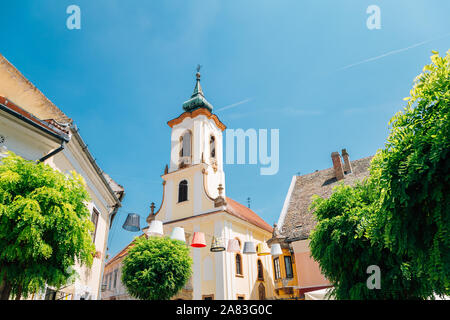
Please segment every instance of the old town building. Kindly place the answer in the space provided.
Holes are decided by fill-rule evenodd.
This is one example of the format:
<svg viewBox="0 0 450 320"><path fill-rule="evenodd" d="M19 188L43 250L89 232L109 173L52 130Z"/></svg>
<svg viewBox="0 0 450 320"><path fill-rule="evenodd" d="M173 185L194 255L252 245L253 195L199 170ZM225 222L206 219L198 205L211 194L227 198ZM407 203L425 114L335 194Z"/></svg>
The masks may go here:
<svg viewBox="0 0 450 320"><path fill-rule="evenodd" d="M65 173L75 171L83 177L86 183L88 192L92 200L87 204L91 214L91 219L96 229L92 238L97 250L92 267L80 266L74 266L79 275L74 283L58 291L53 288L48 288L45 292L33 294L29 299L99 299L101 281L109 229L113 218L121 204L125 189L100 169L81 136L74 122L55 105L27 79L4 57L0 54L0 147L2 152L9 150L26 159L36 161L42 161L55 169Z"/></svg>
<svg viewBox="0 0 450 320"><path fill-rule="evenodd" d="M340 183L351 185L358 180L362 180L370 174L368 170L372 157L368 157L357 160L350 161L349 155L344 148L341 155L336 151L331 154L331 158L333 167L300 176L293 176L278 222L275 226L273 237L267 242L271 245L278 242L281 246L283 254L273 259L277 270L275 277L275 289L276 297L282 299L303 299L306 292L328 288L330 284L320 271L319 265L310 255L309 242L308 238L316 222L314 216L309 208L314 194L327 199L332 193L332 189Z"/></svg>

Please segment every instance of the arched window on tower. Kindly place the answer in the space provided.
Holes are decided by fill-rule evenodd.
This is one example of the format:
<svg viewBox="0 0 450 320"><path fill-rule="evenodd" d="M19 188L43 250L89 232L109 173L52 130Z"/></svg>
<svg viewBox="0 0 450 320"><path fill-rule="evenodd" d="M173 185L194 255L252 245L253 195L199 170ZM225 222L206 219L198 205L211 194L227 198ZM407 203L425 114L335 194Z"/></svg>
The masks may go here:
<svg viewBox="0 0 450 320"><path fill-rule="evenodd" d="M182 168L191 164L191 141L192 137L191 133L188 129L180 138L180 150L179 154L180 158L180 164L179 162L180 168Z"/></svg>
<svg viewBox="0 0 450 320"><path fill-rule="evenodd" d="M178 202L188 201L188 183L186 180L182 180L179 184L178 191Z"/></svg>
<svg viewBox="0 0 450 320"><path fill-rule="evenodd" d="M216 137L212 136L210 138L210 154L211 158L215 158L216 156L215 142L215 138Z"/></svg>
<svg viewBox="0 0 450 320"><path fill-rule="evenodd" d="M188 129L180 138L180 147L181 145L180 152L180 157L190 157L191 155L191 133Z"/></svg>

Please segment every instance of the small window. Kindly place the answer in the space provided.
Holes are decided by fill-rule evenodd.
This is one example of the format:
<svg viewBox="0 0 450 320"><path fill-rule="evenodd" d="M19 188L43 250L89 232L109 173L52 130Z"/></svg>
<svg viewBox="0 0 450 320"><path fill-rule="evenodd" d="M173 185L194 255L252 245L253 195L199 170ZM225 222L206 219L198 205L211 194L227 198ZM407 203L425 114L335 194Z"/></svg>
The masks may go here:
<svg viewBox="0 0 450 320"><path fill-rule="evenodd" d="M99 215L98 211L94 208L91 217L91 221L94 225L94 229L95 228L93 233L93 237L92 239L94 243L95 241L96 234L97 228Z"/></svg>
<svg viewBox="0 0 450 320"><path fill-rule="evenodd" d="M178 202L183 202L188 200L188 182L185 180L184 180L179 183L179 191Z"/></svg>
<svg viewBox="0 0 450 320"><path fill-rule="evenodd" d="M216 137L212 136L210 138L210 154L211 158L215 158L216 157L215 142L215 138Z"/></svg>
<svg viewBox="0 0 450 320"><path fill-rule="evenodd" d="M112 273L109 273L108 276L109 280L108 278L108 290L111 290L112 278Z"/></svg>
<svg viewBox="0 0 450 320"><path fill-rule="evenodd" d="M114 272L114 286L113 284L114 289L116 288L117 284L117 277L118 271L117 268Z"/></svg>
<svg viewBox="0 0 450 320"><path fill-rule="evenodd" d="M292 263L291 256L284 256L285 269L286 273L286 278L293 278L293 274Z"/></svg>
<svg viewBox="0 0 450 320"><path fill-rule="evenodd" d="M263 266L261 261L262 260L258 259L257 264L257 268L258 280L264 280L263 270Z"/></svg>
<svg viewBox="0 0 450 320"><path fill-rule="evenodd" d="M236 254L235 260L236 266L236 274L237 276L241 276L243 275L242 272L242 258L240 254Z"/></svg>
<svg viewBox="0 0 450 320"><path fill-rule="evenodd" d="M280 264L279 259L278 257L273 259L274 266L274 270L275 280L279 279L281 278L280 269Z"/></svg>

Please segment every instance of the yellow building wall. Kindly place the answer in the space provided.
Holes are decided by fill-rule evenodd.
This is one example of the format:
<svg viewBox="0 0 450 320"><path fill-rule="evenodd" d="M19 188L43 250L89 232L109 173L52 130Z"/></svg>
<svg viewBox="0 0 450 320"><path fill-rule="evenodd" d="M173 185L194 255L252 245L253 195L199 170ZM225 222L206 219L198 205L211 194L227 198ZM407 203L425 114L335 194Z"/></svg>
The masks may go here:
<svg viewBox="0 0 450 320"><path fill-rule="evenodd" d="M275 267L273 267L273 275L274 279L275 289L279 288L281 289L276 290L276 298L281 299L294 299L299 297L298 290L294 289L298 286L298 273L296 267L297 262L294 255L293 257L288 249L284 248L282 250L283 254L277 257L273 257L272 258L272 262L274 265L274 260L277 258L279 259L280 269L280 278L275 280ZM285 256L291 256L292 269L293 277L291 278L286 278L286 273ZM283 278L285 280L283 283ZM290 287L293 289L288 289Z"/></svg>

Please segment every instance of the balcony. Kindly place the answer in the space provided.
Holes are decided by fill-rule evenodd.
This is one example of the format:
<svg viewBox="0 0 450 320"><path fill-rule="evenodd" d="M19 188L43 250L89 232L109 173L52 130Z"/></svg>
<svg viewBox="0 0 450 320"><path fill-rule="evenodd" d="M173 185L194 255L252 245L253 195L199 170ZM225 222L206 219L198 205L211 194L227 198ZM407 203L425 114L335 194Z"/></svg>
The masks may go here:
<svg viewBox="0 0 450 320"><path fill-rule="evenodd" d="M282 288L293 287L293 285L289 286L289 282L293 280L293 278L287 278L286 277L279 279L275 280L275 287L278 288Z"/></svg>
<svg viewBox="0 0 450 320"><path fill-rule="evenodd" d="M183 156L181 157L180 158L179 163L179 167L180 169L190 166L192 163L191 157L189 156Z"/></svg>

